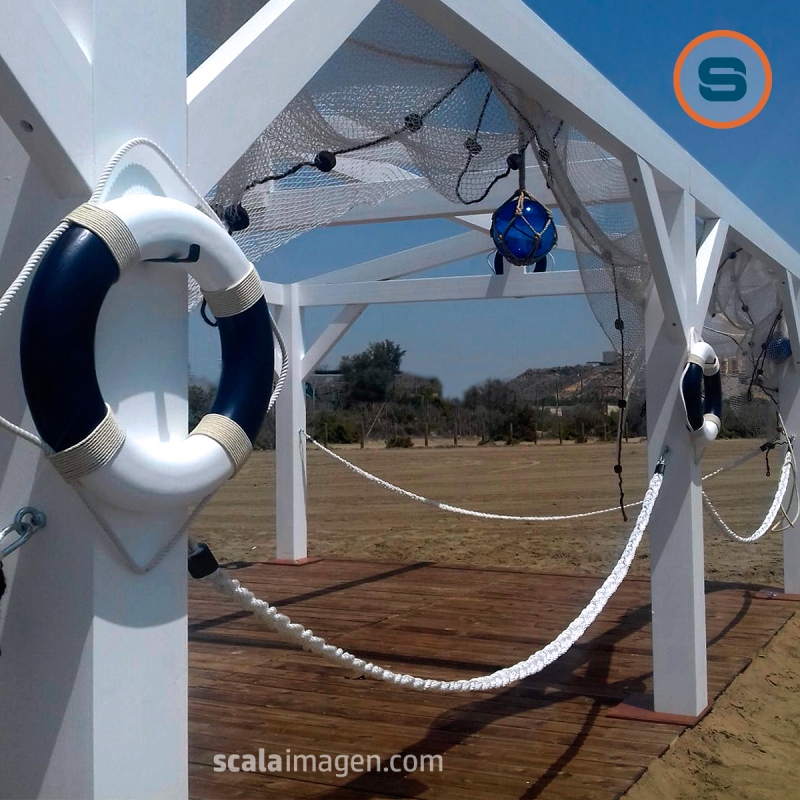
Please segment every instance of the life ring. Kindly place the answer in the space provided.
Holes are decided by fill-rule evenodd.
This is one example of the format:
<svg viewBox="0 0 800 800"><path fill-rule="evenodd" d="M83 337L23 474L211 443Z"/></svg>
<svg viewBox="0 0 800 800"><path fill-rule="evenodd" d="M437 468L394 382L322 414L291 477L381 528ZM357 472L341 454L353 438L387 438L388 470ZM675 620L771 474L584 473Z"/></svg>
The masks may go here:
<svg viewBox="0 0 800 800"><path fill-rule="evenodd" d="M695 438L710 442L717 438L721 428L722 392L719 360L713 349L708 343L702 341L694 343L691 347L682 376L680 389L687 420L687 427Z"/></svg>
<svg viewBox="0 0 800 800"><path fill-rule="evenodd" d="M23 385L32 417L42 439L53 451L49 459L67 481L76 482L115 506L139 511L173 508L199 501L233 475L247 459L263 422L272 389L274 357L271 323L259 276L232 238L215 222L196 209L172 199L136 194L97 205L84 204L65 218L71 224L44 256L32 281L23 316L20 351ZM188 271L199 283L209 307L217 318L222 358L221 376L213 407L186 439L167 443L140 442L127 436L101 394L95 369L94 343L98 316L107 292L123 270L142 261L163 262L163 267Z"/></svg>

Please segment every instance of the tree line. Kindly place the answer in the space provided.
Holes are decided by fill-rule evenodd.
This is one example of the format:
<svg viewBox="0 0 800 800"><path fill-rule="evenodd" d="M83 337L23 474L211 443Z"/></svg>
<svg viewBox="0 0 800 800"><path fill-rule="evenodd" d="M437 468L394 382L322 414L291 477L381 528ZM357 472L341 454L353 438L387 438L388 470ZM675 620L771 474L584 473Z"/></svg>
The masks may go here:
<svg viewBox="0 0 800 800"><path fill-rule="evenodd" d="M363 352L341 358L337 370L318 370L305 384L308 434L327 444L364 443L369 440L384 441L388 447L411 447L413 438L422 439L426 446L431 438L449 438L455 445L464 437L486 444L550 441L613 441L617 434L619 383L619 365L586 365L527 371L511 381L489 379L467 389L462 398L444 398L440 379L404 373L401 368L406 351L389 339L369 344ZM744 408L725 403L722 435L728 437L760 436L770 410L764 403ZM629 396L624 435L629 438L646 436L646 406L642 390ZM190 427L194 427L213 404L214 386L196 383L189 388ZM256 441L256 449L272 449L275 445L275 411L270 413Z"/></svg>

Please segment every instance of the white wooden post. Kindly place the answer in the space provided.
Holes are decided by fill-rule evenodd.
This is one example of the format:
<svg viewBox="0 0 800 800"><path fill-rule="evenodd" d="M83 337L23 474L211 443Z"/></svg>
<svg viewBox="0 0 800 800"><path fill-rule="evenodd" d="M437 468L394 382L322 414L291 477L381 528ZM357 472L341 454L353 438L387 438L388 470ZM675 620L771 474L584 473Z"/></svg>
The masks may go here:
<svg viewBox="0 0 800 800"><path fill-rule="evenodd" d="M792 355L779 387L779 398L782 415L789 434L797 434L800 428L800 279L785 270L782 281L784 308L784 316L786 320L792 348ZM783 576L784 592L788 594L800 594L800 525L787 529L783 534Z"/></svg>
<svg viewBox="0 0 800 800"><path fill-rule="evenodd" d="M186 551L181 541L155 570L143 578L132 574L121 563L78 498L28 444L15 443L4 477L0 499L3 520L28 501L48 513L48 526L8 564L14 576L5 606L0 663L0 797L114 798L184 797L188 794L187 741ZM186 159L185 2L176 0L107 3L86 1L81 18L92 24L78 39L90 44L92 66L90 159L82 161L82 152L67 152L91 185L115 149L132 136L147 136L159 142L184 168ZM187 328L185 278L143 268L128 270L109 296L99 320L97 343L98 374L104 395L131 436L163 442L186 435ZM3 286L8 285L45 229L53 226L64 209L30 165L16 184L14 205L0 204L2 219L11 220L0 262ZM105 507L101 510L135 558L144 563L183 521L184 513L149 518ZM19 303L3 323L5 379L0 384L0 410L20 421L24 408L17 362ZM146 171L133 169L115 185L114 195L141 183ZM45 98L60 76L49 76L43 63L39 98ZM20 42L38 37L39 30L16 30ZM145 182L151 189L164 182L157 176ZM6 119L12 130L19 120ZM12 14L3 23L14 26Z"/></svg>
<svg viewBox="0 0 800 800"><path fill-rule="evenodd" d="M702 501L700 468L689 436L678 389L687 349L691 313L698 302L695 293L686 289L696 284L694 237L694 201L685 191L661 199L650 166L639 157L626 164L632 197L652 267L655 287L646 309L646 397L648 412L648 462L651 472L666 446L670 449L667 473L657 507L649 526L651 569L654 711L689 716L698 715L708 704L707 681Z"/></svg>
<svg viewBox="0 0 800 800"><path fill-rule="evenodd" d="M286 382L276 404L276 556L278 561L302 562L308 557L307 546L306 487L305 460L306 444L303 434L306 428L306 411L302 362L304 353L301 307L299 301L299 285L291 284L284 287L284 301L277 320L287 347L289 364Z"/></svg>
<svg viewBox="0 0 800 800"><path fill-rule="evenodd" d="M652 471L665 446L670 448L666 475L656 510L651 519L648 532L650 542L654 703L655 711L692 716L699 714L708 703L706 663L703 528L700 466L695 460L677 387L686 354L685 345L673 339L655 293L647 307L646 395L648 412L648 465Z"/></svg>

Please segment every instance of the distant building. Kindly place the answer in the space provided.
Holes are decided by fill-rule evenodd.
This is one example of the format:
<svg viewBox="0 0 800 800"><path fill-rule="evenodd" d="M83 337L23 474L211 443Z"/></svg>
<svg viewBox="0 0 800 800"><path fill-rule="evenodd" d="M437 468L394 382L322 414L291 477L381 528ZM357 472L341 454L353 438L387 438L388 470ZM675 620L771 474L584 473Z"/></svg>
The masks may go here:
<svg viewBox="0 0 800 800"><path fill-rule="evenodd" d="M612 365L616 363L620 360L620 355L615 351L604 351L602 363L606 365Z"/></svg>
<svg viewBox="0 0 800 800"><path fill-rule="evenodd" d="M723 376L731 376L742 375L747 372L747 362L745 358L741 357L729 357L720 359L720 371Z"/></svg>

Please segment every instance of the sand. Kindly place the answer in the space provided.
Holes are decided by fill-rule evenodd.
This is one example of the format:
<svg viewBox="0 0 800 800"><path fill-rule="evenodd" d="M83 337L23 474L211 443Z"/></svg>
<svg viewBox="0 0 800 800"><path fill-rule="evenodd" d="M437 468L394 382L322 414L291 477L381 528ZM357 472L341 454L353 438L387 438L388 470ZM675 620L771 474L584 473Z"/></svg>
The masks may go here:
<svg viewBox="0 0 800 800"><path fill-rule="evenodd" d="M399 496L364 480L310 445L307 459L309 554L379 560L505 565L570 574L606 574L618 559L639 508L629 509L630 521L624 522L619 511L580 520L542 524L490 521L443 512ZM793 618L716 703L713 711L695 728L685 733L627 795L631 798L800 798L800 763L797 740L800 723L800 622ZM510 514L569 514L617 505L619 495L614 468L613 444L552 444L478 447L470 441L456 448L439 441L436 446L390 451L377 444L368 448L336 447L336 452L385 479L426 497L483 511ZM221 561L265 561L275 556L274 452L256 453L237 477L222 489L196 523L194 534L208 541ZM776 451L770 456L771 476L767 478L763 453L734 471L710 479L704 486L728 523L739 533L749 534L760 524L774 494L783 455ZM781 535L773 532L756 545L741 545L721 536L706 512L705 558L707 578L779 588L782 580ZM640 500L648 481L645 443L630 441L623 449L626 501ZM704 472L710 472L754 448L752 440L715 442L704 460ZM630 573L643 576L650 574L646 538Z"/></svg>
<svg viewBox="0 0 800 800"><path fill-rule="evenodd" d="M800 621L794 616L717 701L712 712L695 727L683 734L663 757L655 761L645 774L625 796L629 800L681 800L693 798L708 800L785 800L800 797L800 761L797 756L800 726Z"/></svg>

